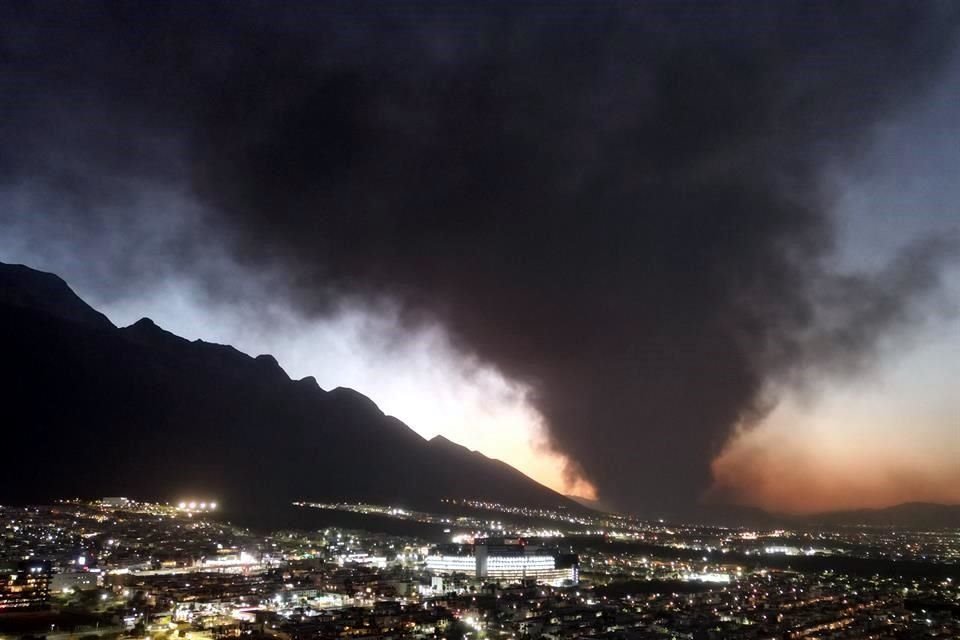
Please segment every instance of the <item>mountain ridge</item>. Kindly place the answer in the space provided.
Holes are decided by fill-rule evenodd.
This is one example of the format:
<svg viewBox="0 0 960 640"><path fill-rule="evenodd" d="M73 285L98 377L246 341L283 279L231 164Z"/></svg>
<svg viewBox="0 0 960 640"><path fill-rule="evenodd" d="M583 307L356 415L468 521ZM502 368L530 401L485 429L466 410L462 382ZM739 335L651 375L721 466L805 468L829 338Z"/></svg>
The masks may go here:
<svg viewBox="0 0 960 640"><path fill-rule="evenodd" d="M885 507L837 510L805 516L808 521L821 524L844 524L873 526L914 527L930 526L936 528L960 528L960 504L954 504L914 501L910 501Z"/></svg>
<svg viewBox="0 0 960 640"><path fill-rule="evenodd" d="M483 498L501 502L579 509L575 503L503 463L451 442L450 446L426 440L401 421L385 414L368 396L343 386L325 392L312 377L292 380L272 355L251 356L231 346L181 338L145 318L121 329L80 299L61 278L25 267L0 264L0 375L13 428L6 431L13 457L0 471L0 500L46 499L77 494L89 496L125 494L146 498L172 500L184 495L206 492L223 504L246 510L268 510L298 500L362 500L425 507L447 497ZM43 470L32 463L39 454Z"/></svg>
<svg viewBox="0 0 960 640"><path fill-rule="evenodd" d="M56 274L35 270L23 264L8 264L0 262L0 301L8 305L35 310L62 319L102 329L117 328L105 315L94 309L75 294L66 282Z"/></svg>
<svg viewBox="0 0 960 640"><path fill-rule="evenodd" d="M12 428L4 431L13 454L0 469L0 500L42 500L80 494L91 497L120 493L169 500L190 491L211 491L226 505L231 497L255 510L277 505L277 500L352 499L425 506L445 497L490 499L496 502L606 511L604 503L561 496L504 463L438 435L428 440L395 417L385 414L368 396L344 386L325 391L311 375L294 381L271 354L251 356L231 346L176 336L146 317L122 328L88 305L57 275L0 262L0 379ZM706 505L683 516L663 516L670 519L741 526L870 526L960 528L960 505L908 502L887 507L842 510L802 515L783 514L733 505ZM241 397L256 420L230 402ZM213 429L202 429L205 419L219 424ZM65 475L69 482L53 482L56 475ZM363 474L348 467L367 465ZM290 445L278 448L278 437ZM378 482L377 474L390 476Z"/></svg>

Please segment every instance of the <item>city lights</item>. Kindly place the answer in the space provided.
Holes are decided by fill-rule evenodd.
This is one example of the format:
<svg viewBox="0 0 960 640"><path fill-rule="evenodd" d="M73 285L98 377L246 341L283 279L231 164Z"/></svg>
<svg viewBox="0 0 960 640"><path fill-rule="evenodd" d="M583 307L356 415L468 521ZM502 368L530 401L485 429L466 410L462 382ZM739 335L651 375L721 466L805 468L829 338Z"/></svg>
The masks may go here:
<svg viewBox="0 0 960 640"><path fill-rule="evenodd" d="M700 630L722 630L724 640L790 636L862 638L960 637L960 624L950 612L960 593L951 571L960 563L960 538L952 531L912 531L903 529L794 527L751 530L653 521L596 512L568 513L468 501L446 502L443 514L372 504L324 505L348 512L354 527L368 515L416 522L443 538L442 529L451 528L459 543L340 528L256 533L212 519L215 501L192 496L167 504L126 501L65 501L54 507L0 507L0 565L11 569L0 576L0 610L31 611L54 605L116 611L121 628L144 627L143 637L164 637L188 624L187 640L203 640L212 628L242 638L242 629L264 617L272 632L291 637L346 637L375 635L407 640L441 637L451 625L465 624L467 638L511 639L548 636L561 640L603 637L612 630L652 633L652 637L689 637ZM42 548L48 559L23 560ZM870 570L843 571L845 564Z"/></svg>

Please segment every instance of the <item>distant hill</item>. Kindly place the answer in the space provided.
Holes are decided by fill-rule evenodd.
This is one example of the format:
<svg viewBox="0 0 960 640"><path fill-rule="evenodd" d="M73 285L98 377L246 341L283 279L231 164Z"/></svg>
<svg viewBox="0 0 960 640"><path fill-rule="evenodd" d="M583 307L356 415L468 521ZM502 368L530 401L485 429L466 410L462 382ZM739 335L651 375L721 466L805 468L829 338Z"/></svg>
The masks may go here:
<svg viewBox="0 0 960 640"><path fill-rule="evenodd" d="M826 525L854 525L887 526L906 528L929 528L933 529L952 528L960 528L960 505L950 505L914 502L884 508L841 511L818 514L803 518L808 522Z"/></svg>
<svg viewBox="0 0 960 640"><path fill-rule="evenodd" d="M960 505L948 505L929 503L906 503L885 508L849 510L802 515L776 514L759 508L733 505L701 505L682 515L665 516L673 521L697 524L767 528L799 526L879 526L918 529L937 529L960 528Z"/></svg>
<svg viewBox="0 0 960 640"><path fill-rule="evenodd" d="M250 357L229 346L186 340L160 328L148 318L121 329L76 296L61 278L25 267L0 263L0 385L3 401L3 454L0 466L0 502L44 501L55 497L121 495L172 501L184 495L218 500L235 511L264 513L287 507L292 500L359 500L428 508L444 497L477 498L505 503L580 509L576 503L528 478L516 469L439 437L427 441L397 419L384 415L370 399L351 389L322 390L313 378L292 381L272 356Z"/></svg>

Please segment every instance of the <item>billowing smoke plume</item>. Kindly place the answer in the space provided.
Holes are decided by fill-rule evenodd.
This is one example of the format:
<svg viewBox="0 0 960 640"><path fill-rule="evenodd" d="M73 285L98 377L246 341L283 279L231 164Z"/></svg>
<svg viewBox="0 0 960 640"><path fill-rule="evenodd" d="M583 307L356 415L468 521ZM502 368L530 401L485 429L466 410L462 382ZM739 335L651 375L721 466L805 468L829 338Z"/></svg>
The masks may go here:
<svg viewBox="0 0 960 640"><path fill-rule="evenodd" d="M832 235L824 171L855 159L874 127L933 81L956 36L957 6L946 3L568 3L555 6L440 3L208 3L6 4L2 11L2 178L71 202L70 212L157 184L184 185L206 215L173 251L188 270L209 245L224 245L240 264L286 273L286 291L306 313L323 313L340 301L389 298L403 304L409 323L441 321L461 348L531 386L555 446L575 459L607 500L625 507L654 507L695 500L709 482L709 463L736 424L763 410L769 385L823 362L839 367L867 354L877 334L909 316L908 301L936 285L941 250L910 252L878 279L832 276L827 267ZM105 234L120 221L94 221Z"/></svg>

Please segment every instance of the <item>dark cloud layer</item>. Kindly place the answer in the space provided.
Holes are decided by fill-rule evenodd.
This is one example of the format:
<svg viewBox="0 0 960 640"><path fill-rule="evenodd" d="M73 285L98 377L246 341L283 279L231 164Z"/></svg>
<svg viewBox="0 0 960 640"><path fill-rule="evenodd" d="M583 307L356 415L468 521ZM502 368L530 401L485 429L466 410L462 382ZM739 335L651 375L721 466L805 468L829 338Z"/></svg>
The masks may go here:
<svg viewBox="0 0 960 640"><path fill-rule="evenodd" d="M572 456L607 499L620 506L659 508L695 500L709 482L709 463L736 423L762 409L768 384L812 365L858 362L883 330L910 317L909 302L937 285L939 259L952 248L905 253L877 278L831 275L826 267L832 238L823 170L856 159L875 124L910 103L932 80L955 40L958 12L950 3L569 3L546 5L351 3L128 3L4 4L1 50L3 80L0 166L7 181L74 203L66 213L109 236L113 220L83 218L84 212L150 184L186 184L209 214L160 259L176 259L187 271L208 246L223 244L242 266L283 270L291 297L306 313L322 313L344 297L397 299L412 321L440 321L462 348L532 386L556 447Z"/></svg>

